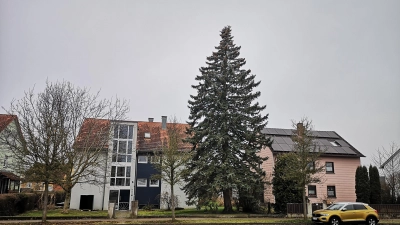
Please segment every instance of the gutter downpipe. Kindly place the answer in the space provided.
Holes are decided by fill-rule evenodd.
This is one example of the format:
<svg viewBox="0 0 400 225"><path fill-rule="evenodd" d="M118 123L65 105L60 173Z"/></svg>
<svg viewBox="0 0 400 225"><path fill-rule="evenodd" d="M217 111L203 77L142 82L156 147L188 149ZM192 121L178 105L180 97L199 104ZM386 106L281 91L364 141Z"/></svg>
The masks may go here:
<svg viewBox="0 0 400 225"><path fill-rule="evenodd" d="M102 210L104 210L105 191L106 183L106 178L108 163L108 150L106 153L106 165L104 175L103 189L103 193L102 206Z"/></svg>

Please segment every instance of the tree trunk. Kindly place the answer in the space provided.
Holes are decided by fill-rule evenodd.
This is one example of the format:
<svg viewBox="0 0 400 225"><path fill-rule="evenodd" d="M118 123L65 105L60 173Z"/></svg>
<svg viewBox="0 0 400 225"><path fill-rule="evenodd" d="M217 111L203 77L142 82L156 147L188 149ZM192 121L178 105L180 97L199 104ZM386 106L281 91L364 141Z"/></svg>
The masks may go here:
<svg viewBox="0 0 400 225"><path fill-rule="evenodd" d="M48 187L49 183L47 180L45 183L44 198L43 203L42 220L43 223L46 223L47 216L47 212L48 198Z"/></svg>
<svg viewBox="0 0 400 225"><path fill-rule="evenodd" d="M170 188L171 194L171 203L172 217L172 221L175 221L175 199L174 190L174 186L172 185L170 185L171 189Z"/></svg>
<svg viewBox="0 0 400 225"><path fill-rule="evenodd" d="M65 190L65 197L63 209L63 213L68 214L69 212L69 208L71 197L71 189L67 188L69 189Z"/></svg>
<svg viewBox="0 0 400 225"><path fill-rule="evenodd" d="M303 210L304 220L307 220L307 204L306 200L305 187L303 187L302 190L302 194L303 206Z"/></svg>
<svg viewBox="0 0 400 225"><path fill-rule="evenodd" d="M225 213L229 213L233 212L232 203L231 198L232 200L232 190L230 189L225 189L227 190L223 190L224 205L224 209L223 212Z"/></svg>

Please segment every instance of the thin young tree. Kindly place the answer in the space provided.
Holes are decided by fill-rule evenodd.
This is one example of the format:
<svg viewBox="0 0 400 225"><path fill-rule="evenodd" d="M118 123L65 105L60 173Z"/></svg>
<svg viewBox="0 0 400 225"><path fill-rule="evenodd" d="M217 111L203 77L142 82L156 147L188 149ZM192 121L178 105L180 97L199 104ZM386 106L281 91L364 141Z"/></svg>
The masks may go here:
<svg viewBox="0 0 400 225"><path fill-rule="evenodd" d="M98 170L91 169L98 166L103 167L104 159L98 155L103 152L105 140L109 140L110 127L103 124L94 124L85 130L87 139L81 141L79 148L76 146L78 134L81 126L87 118L119 119L123 117L128 110L126 101L117 100L101 100L98 93L92 96L89 89L76 87L68 82L64 81L53 83L47 82L44 91L36 94L33 89L29 90L22 99L12 102L8 113L17 115L24 143L18 144L20 139L17 131L10 129L7 133L6 143L12 151L16 160L16 164L25 166L20 168L20 174L26 175L24 179L44 183L45 188L44 192L42 221L46 222L49 184L59 184L66 192L66 200L64 206L65 212L69 207L69 201L71 194L71 190L77 182L95 182L94 177L98 176Z"/></svg>
<svg viewBox="0 0 400 225"><path fill-rule="evenodd" d="M291 166L285 167L288 169L284 172L285 176L285 179L291 179L297 183L300 191L302 195L303 209L304 219L307 219L307 214L306 187L311 184L319 183L323 182L323 176L321 172L325 171L325 165L319 162L320 156L327 150L318 145L313 134L313 128L312 121L307 118L303 118L298 122L292 120L292 125L294 129L294 132L292 136L292 139L294 143L293 148L293 153L295 159Z"/></svg>
<svg viewBox="0 0 400 225"><path fill-rule="evenodd" d="M195 79L200 83L191 86L198 92L188 101L190 112L188 133L189 137L187 141L192 144L193 157L188 166L189 175L185 178L186 183L184 190L190 200L201 200L222 193L224 201L224 212L232 212L232 192L236 191L246 194L246 198L254 198L253 194L248 194L246 190L253 190L263 186L265 175L259 165L266 159L255 154L262 148L271 144L271 140L260 132L266 127L268 115L260 115L266 107L259 104L256 100L262 93L253 90L259 86L260 82L255 81L255 77L250 70L242 69L246 62L244 58L239 58L241 47L234 44L230 25L223 28L220 35L222 39L211 56L207 57L206 67L200 67L200 74Z"/></svg>
<svg viewBox="0 0 400 225"><path fill-rule="evenodd" d="M153 167L160 173L152 175L152 179L160 179L164 182L169 185L170 189L170 206L172 213L172 220L175 221L175 208L177 205L175 193L175 185L181 184L185 171L185 166L192 157L190 150L190 146L183 142L183 141L186 136L185 132L188 125L179 123L176 117L174 116L167 125L166 136L162 143L161 147L161 151L154 152L154 157L157 159L152 162Z"/></svg>

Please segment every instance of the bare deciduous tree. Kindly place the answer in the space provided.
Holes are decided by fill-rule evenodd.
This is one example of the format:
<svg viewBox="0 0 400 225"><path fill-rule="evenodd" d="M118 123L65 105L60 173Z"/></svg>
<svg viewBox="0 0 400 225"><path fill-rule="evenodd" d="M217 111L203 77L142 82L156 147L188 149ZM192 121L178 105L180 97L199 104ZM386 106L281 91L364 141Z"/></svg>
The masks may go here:
<svg viewBox="0 0 400 225"><path fill-rule="evenodd" d="M47 82L45 90L41 93L35 94L33 89L29 90L22 99L12 102L9 110L5 109L8 113L17 115L23 138L21 139L15 129L9 129L4 140L13 153L20 173L24 175L26 180L41 182L45 184L42 221L46 221L48 198L48 184L59 184L66 192L66 199L63 210L67 212L71 195L71 190L77 182L97 183L99 181L93 178L99 177L99 167L103 167L103 176L106 159L100 156L107 147L110 133L110 120L122 119L128 110L127 102L118 99L112 100L100 99L98 92L92 96L89 89L76 87L68 82L64 81L53 83ZM102 123L94 122L87 118L98 118L105 119ZM79 130L85 122L85 129ZM78 133L85 134L78 139Z"/></svg>
<svg viewBox="0 0 400 225"><path fill-rule="evenodd" d="M313 128L312 121L307 118L303 118L298 122L292 121L292 125L294 129L292 139L294 143L293 152L287 154L292 154L291 158L293 162L288 164L292 166L286 167L285 176L286 179L292 179L296 181L302 194L303 207L304 219L307 219L306 204L306 186L313 183L321 183L324 176L319 174L325 170L325 165L322 165L319 161L320 156L325 150L318 145L315 141L314 136L312 132Z"/></svg>
<svg viewBox="0 0 400 225"><path fill-rule="evenodd" d="M400 196L400 148L396 143L392 143L388 149L382 148L377 150L377 152L373 159L374 164L380 169L380 175L385 176L385 182L387 186L390 190L390 200L393 205L396 201L396 197Z"/></svg>
<svg viewBox="0 0 400 225"><path fill-rule="evenodd" d="M185 172L185 165L191 158L190 146L186 146L183 140L186 136L185 131L187 125L179 124L176 117L173 117L167 125L167 137L163 142L161 147L161 151L154 152L155 158L160 158L160 162L153 162L152 165L160 173L152 175L152 179L160 179L165 182L170 186L170 195L171 201L170 201L172 213L172 220L175 220L175 208L177 204L175 201L175 194L174 185L178 184L183 180L183 176Z"/></svg>

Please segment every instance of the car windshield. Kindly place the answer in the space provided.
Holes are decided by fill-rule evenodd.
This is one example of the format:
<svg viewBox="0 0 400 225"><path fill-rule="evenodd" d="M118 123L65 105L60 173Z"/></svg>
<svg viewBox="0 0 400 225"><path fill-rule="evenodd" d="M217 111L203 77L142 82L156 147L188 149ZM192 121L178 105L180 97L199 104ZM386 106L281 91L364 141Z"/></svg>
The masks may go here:
<svg viewBox="0 0 400 225"><path fill-rule="evenodd" d="M343 208L344 204L334 204L330 205L328 208L327 206L327 210L339 210L342 206Z"/></svg>

